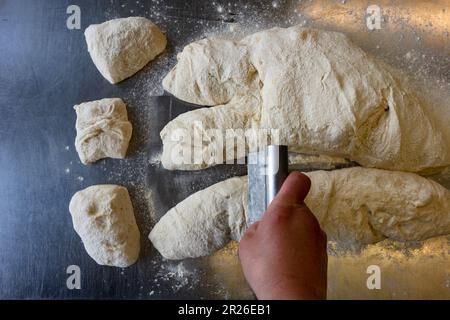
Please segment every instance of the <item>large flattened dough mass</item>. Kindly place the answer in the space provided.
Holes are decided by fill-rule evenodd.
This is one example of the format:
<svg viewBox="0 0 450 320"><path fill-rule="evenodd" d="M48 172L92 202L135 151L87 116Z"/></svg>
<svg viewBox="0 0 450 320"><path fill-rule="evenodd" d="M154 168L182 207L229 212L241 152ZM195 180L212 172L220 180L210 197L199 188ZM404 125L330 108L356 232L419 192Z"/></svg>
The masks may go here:
<svg viewBox="0 0 450 320"><path fill-rule="evenodd" d="M176 129L196 130L204 134L204 154L213 138L209 137L207 129L247 128L264 128L281 129L281 144L288 144L290 151L343 157L357 162L363 166L402 171L421 172L450 165L450 146L434 123L423 110L418 99L405 83L393 76L384 65L374 59L355 45L344 34L295 26L288 28L275 28L253 34L239 41L208 38L189 44L178 56L178 63L163 81L164 88L178 98L196 104L211 106L182 114L168 124L160 133L164 146L162 162L166 169L200 169L212 164L204 162L198 164L174 163L172 154L178 143L172 139ZM194 121L202 121L202 128L198 128ZM190 140L181 145L191 145Z"/></svg>
<svg viewBox="0 0 450 320"><path fill-rule="evenodd" d="M165 36L158 27L149 20L143 17L129 17L110 20L101 24L91 25L85 30L85 37L90 55L95 65L99 71L110 83L115 84L133 75L163 51L166 47L167 41Z"/></svg>
<svg viewBox="0 0 450 320"><path fill-rule="evenodd" d="M311 188L305 202L314 214L330 240L352 245L361 245L375 243L386 238L402 241L421 240L450 233L450 191L433 181L413 173L395 172L377 169L356 167L331 171L315 171L306 173L312 181ZM192 195L167 212L154 227L149 236L156 249L167 259L181 259L208 255L219 249L231 240L239 241L246 228L245 217L247 206L247 177L241 177L225 180Z"/></svg>

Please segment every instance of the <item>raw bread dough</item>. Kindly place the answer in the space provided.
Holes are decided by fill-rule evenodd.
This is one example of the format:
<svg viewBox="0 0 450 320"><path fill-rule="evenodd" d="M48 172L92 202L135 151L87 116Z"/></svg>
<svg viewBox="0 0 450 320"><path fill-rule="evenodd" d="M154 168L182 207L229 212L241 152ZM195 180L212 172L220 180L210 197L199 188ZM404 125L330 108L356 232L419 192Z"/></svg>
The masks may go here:
<svg viewBox="0 0 450 320"><path fill-rule="evenodd" d="M191 258L208 255L224 246L232 239L238 241L246 230L245 213L247 205L247 177L235 177L213 185L190 196L167 212L155 226L151 232L149 238L157 250L167 259L178 259Z"/></svg>
<svg viewBox="0 0 450 320"><path fill-rule="evenodd" d="M100 72L107 80L113 84L117 83L131 76L144 67L148 62L152 60L165 49L167 41L165 36L158 27L149 20L142 17L127 17L108 21L101 24L91 25L85 30L85 36L89 52L95 65Z"/></svg>
<svg viewBox="0 0 450 320"><path fill-rule="evenodd" d="M313 183L305 202L317 218L322 227L327 233L328 239L352 246L374 243L389 238L400 241L421 240L440 235L450 234L450 191L433 181L412 173L396 172L367 168L356 167L331 171L315 171L307 173ZM239 240L246 228L245 217L247 205L247 177L240 177L223 181L192 195L167 212L154 227L149 236L156 249L167 259L181 259L208 255L222 247L231 240Z"/></svg>
<svg viewBox="0 0 450 320"><path fill-rule="evenodd" d="M163 80L163 87L178 98L192 103L215 107L197 109L179 116L168 124L161 132L164 148L162 158L163 166L168 169L201 169L212 163L182 164L173 162L174 149L178 144L172 136L177 129L202 132L205 143L203 149L204 153L213 139L207 129L253 128L280 129L280 143L289 145L290 151L343 157L357 162L363 166L395 170L417 172L450 165L450 141L445 141L440 131L424 111L415 95L404 82L394 77L382 63L375 60L356 46L344 34L310 29L295 26L286 29L275 28L253 34L239 41L216 39L205 39L189 44L178 56L178 63ZM189 139L180 145L189 146L193 143ZM193 122L197 120L202 122L202 127Z"/></svg>
<svg viewBox="0 0 450 320"><path fill-rule="evenodd" d="M324 230L333 241L367 244L377 242L387 238L400 241L423 240L434 236L450 234L450 191L436 182L412 173L388 171L384 170L357 167L331 171L317 171L306 173L312 181L311 188L305 202L317 218Z"/></svg>
<svg viewBox="0 0 450 320"><path fill-rule="evenodd" d="M106 157L117 158L124 158L128 147L132 132L132 125L128 120L126 106L120 98L109 98L85 103L74 106L77 116L76 126L77 134L75 142L76 149L83 164L89 164Z"/></svg>
<svg viewBox="0 0 450 320"><path fill-rule="evenodd" d="M75 193L70 202L69 209L72 217L73 225L75 230L81 238L87 252L98 264L119 267L126 267L135 263L138 259L140 248L140 234L135 219L132 204L127 189L121 186L115 185L95 185Z"/></svg>

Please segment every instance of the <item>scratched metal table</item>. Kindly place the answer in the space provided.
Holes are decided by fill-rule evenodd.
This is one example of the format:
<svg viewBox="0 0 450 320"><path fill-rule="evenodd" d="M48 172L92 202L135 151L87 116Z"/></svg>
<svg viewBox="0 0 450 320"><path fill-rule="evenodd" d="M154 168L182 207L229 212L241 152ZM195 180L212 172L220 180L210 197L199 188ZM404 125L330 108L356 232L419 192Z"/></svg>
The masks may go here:
<svg viewBox="0 0 450 320"><path fill-rule="evenodd" d="M301 24L346 32L358 44L381 59L407 72L414 78L434 79L425 96L448 106L450 76L449 1L415 1L413 5L406 1L377 1L381 11L381 28L369 32L367 24L367 1L152 1L120 1L0 0L0 298L27 299L116 298L252 298L251 293L241 274L233 245L213 257L174 262L162 260L147 238L152 225L171 207L192 193L228 177L245 174L243 166L221 166L198 172L170 172L163 169L157 160L162 147L158 132L174 116L186 110L166 97L162 97L161 79L175 63L175 55L187 43L212 34L240 35L269 27ZM330 260L330 297L335 298L412 298L449 298L448 236L430 244L389 245L387 249L372 249L375 253L357 262L357 257L334 255ZM79 238L73 230L67 206L73 193L88 186L103 183L116 183L126 186L130 191L141 235L142 248L139 262L125 269L99 266L87 255ZM170 45L164 54L133 77L115 86L103 79L89 58L82 31L90 24L133 15L147 16L167 33ZM121 97L126 101L130 118L134 129L127 160L105 159L91 166L81 165L74 148L75 128L75 113L72 108L76 103L114 96ZM388 261L410 267L407 279L423 276L423 284L406 288L401 286L407 281L387 267L388 281L382 292L369 292L363 288L366 263L382 263ZM67 6L77 4L81 11L81 30L69 30L66 26ZM66 285L68 265L78 265L81 271L81 290L69 290ZM419 252L418 260L393 260L389 252L413 255L411 248ZM445 174L434 177L449 188L450 179ZM423 263L425 269L413 269L417 263ZM360 272L359 276L349 278L348 274ZM434 287L428 288L424 283L431 282Z"/></svg>

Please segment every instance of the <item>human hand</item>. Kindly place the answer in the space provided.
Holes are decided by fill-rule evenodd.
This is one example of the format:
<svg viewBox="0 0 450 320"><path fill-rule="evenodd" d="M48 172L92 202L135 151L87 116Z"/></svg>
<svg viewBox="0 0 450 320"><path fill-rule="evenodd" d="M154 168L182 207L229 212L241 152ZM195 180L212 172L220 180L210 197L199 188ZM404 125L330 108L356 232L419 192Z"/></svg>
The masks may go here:
<svg viewBox="0 0 450 320"><path fill-rule="evenodd" d="M308 208L303 202L310 188L310 180L305 174L294 172L288 176L276 197L272 202L260 221L253 224L245 233L239 244L239 256L245 277L258 299L325 299L327 287L327 269L326 236L321 229L317 220Z"/></svg>

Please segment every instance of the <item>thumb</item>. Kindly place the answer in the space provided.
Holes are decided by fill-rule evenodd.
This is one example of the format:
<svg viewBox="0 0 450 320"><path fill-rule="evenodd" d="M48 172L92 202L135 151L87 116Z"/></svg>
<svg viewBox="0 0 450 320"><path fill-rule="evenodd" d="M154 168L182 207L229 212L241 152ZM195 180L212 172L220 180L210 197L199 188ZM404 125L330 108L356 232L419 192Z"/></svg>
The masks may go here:
<svg viewBox="0 0 450 320"><path fill-rule="evenodd" d="M298 205L302 204L308 193L310 189L311 183L309 177L302 173L298 172L292 172L286 179L277 195L269 206L287 206Z"/></svg>

